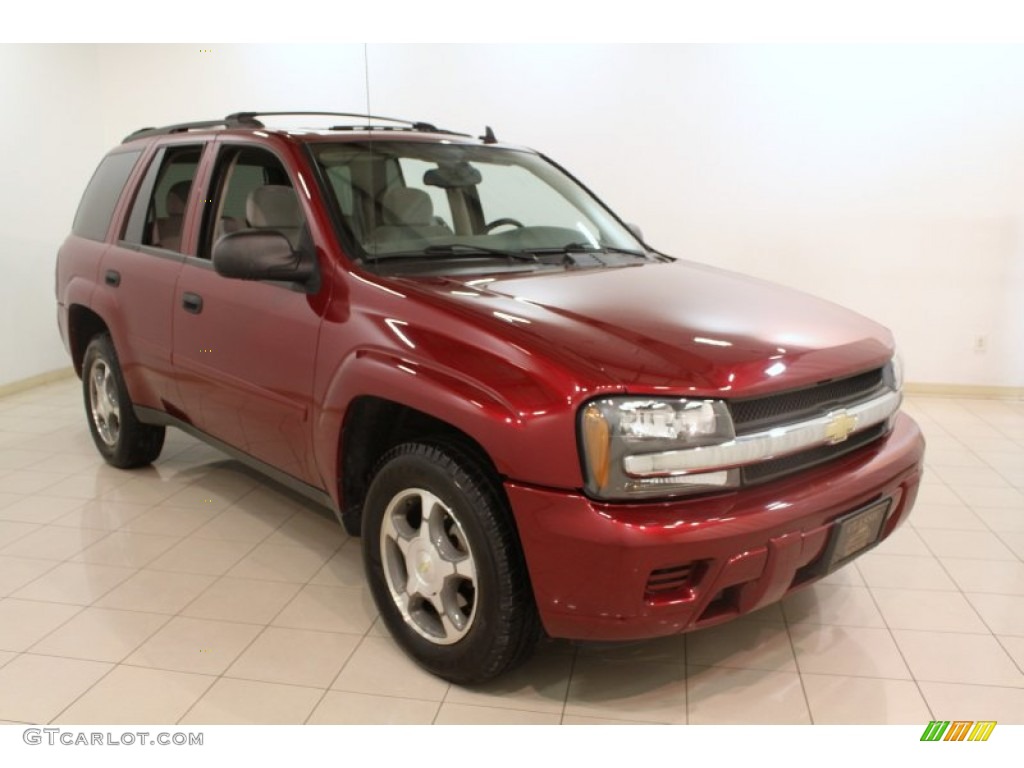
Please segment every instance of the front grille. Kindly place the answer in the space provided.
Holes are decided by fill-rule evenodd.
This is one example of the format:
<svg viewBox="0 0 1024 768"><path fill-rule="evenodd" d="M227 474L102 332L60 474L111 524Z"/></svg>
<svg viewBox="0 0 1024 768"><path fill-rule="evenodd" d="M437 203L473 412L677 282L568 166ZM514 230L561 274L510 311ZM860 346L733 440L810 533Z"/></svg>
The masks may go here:
<svg viewBox="0 0 1024 768"><path fill-rule="evenodd" d="M838 458L870 443L885 434L888 425L883 422L851 436L839 444L819 446L786 456L743 467L741 471L742 484L749 485L766 482Z"/></svg>
<svg viewBox="0 0 1024 768"><path fill-rule="evenodd" d="M869 399L886 391L883 367L854 376L830 381L806 388L768 396L730 401L729 405L737 436L763 431L775 427L807 420Z"/></svg>

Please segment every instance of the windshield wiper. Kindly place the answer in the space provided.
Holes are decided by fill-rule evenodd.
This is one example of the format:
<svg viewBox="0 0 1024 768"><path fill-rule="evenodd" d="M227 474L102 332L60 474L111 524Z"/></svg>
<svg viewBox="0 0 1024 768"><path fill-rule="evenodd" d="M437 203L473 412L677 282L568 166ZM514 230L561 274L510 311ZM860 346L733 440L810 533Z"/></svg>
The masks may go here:
<svg viewBox="0 0 1024 768"><path fill-rule="evenodd" d="M470 258L488 255L504 258L511 261L538 262L537 256L531 252L520 250L507 250L469 244L457 244L431 245L419 250L377 254L370 257L374 262L392 259L420 259L439 260L457 258Z"/></svg>
<svg viewBox="0 0 1024 768"><path fill-rule="evenodd" d="M578 242L574 242L562 246L548 247L533 249L536 253L543 255L546 254L563 254L568 255L577 253L582 254L621 254L644 258L648 258L645 252L611 246L595 246L589 243Z"/></svg>

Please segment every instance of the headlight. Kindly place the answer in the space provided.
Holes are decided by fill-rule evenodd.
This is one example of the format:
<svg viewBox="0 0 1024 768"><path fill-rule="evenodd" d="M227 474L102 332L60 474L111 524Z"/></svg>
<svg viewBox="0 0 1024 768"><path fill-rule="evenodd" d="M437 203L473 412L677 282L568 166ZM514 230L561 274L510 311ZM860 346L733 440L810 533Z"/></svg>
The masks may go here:
<svg viewBox="0 0 1024 768"><path fill-rule="evenodd" d="M895 392L901 392L903 385L904 373L902 357L897 352L887 365L885 369L885 376L886 382Z"/></svg>
<svg viewBox="0 0 1024 768"><path fill-rule="evenodd" d="M618 397L591 401L580 412L580 436L587 492L597 498L624 500L639 497L662 496L666 497L735 487L738 483L738 471L731 469L691 473L677 470L665 470L639 460L642 455L697 448L728 442L735 437L732 421L725 404L721 401L680 399L663 400L633 397Z"/></svg>

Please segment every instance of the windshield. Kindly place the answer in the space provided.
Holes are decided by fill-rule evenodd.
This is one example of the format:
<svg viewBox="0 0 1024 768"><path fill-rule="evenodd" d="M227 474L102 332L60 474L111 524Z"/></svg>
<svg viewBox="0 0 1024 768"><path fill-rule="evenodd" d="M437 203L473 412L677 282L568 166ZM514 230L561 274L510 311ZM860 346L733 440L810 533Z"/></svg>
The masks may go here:
<svg viewBox="0 0 1024 768"><path fill-rule="evenodd" d="M396 270L444 269L445 262L480 262L491 268L504 265L521 269L531 265L606 265L645 258L645 248L602 205L558 168L532 152L483 146L442 143L374 141L314 145L313 153L340 212L344 226L366 264Z"/></svg>

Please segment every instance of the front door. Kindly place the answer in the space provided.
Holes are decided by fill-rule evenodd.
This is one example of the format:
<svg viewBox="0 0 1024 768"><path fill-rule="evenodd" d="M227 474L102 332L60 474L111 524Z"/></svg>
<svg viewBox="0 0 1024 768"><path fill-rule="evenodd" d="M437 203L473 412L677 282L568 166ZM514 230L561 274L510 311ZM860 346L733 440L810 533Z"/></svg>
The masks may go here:
<svg viewBox="0 0 1024 768"><path fill-rule="evenodd" d="M210 179L195 255L187 258L178 279L174 315L174 365L177 372L185 417L198 429L306 483L321 486L312 458L311 403L317 341L325 299L295 284L239 280L222 277L213 270L211 259L214 242L224 234L241 229L261 228L278 230L287 236L295 249L315 249L306 216L292 180L281 161L271 152L251 144L220 144Z"/></svg>

